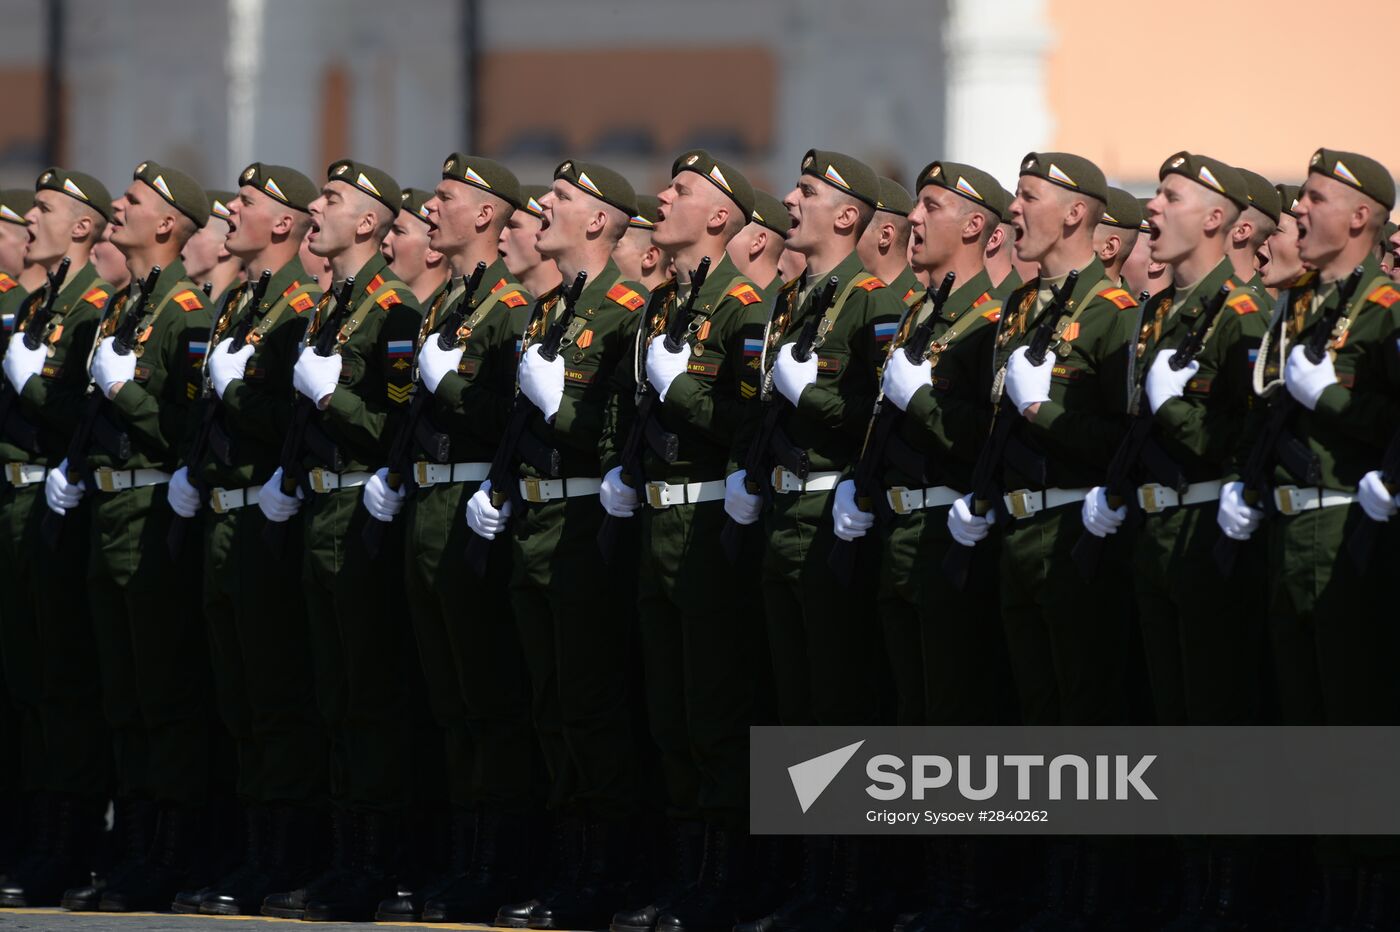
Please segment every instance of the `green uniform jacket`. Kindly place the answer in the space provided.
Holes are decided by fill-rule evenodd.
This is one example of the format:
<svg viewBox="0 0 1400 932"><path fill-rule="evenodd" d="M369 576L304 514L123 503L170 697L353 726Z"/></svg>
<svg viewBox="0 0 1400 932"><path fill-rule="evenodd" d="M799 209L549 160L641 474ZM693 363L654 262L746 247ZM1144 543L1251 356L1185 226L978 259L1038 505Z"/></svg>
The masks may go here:
<svg viewBox="0 0 1400 932"><path fill-rule="evenodd" d="M1051 400L1041 405L1033 422L1019 416L1014 436L1045 458L1046 478L1045 486L1007 466L1003 473L1006 489L1081 488L1100 483L1123 434L1133 368L1131 357L1138 328L1139 308L1132 296L1123 289L1105 284L1105 269L1097 257L1081 269L1070 312L1061 321L1059 338L1050 344L1056 358L1049 392ZM1013 350L1030 342L1044 308L1037 300L1039 277L1014 290L1005 303L997 335L996 368L1000 371Z"/></svg>
<svg viewBox="0 0 1400 932"><path fill-rule="evenodd" d="M67 440L77 426L83 407L88 382L87 361L99 320L115 288L99 279L94 267L89 263L69 276L59 294L45 339L50 353L39 376L28 380L12 411L11 417L19 417L36 429L37 453L17 446L9 436L0 439L0 463L36 463L55 467L66 454ZM46 298L47 285L34 293L17 315L19 328Z"/></svg>
<svg viewBox="0 0 1400 932"><path fill-rule="evenodd" d="M374 470L384 462L396 422L408 405L412 387L413 349L422 314L411 288L392 278L384 258L376 254L355 275L355 288L350 302L351 316L342 319L339 338L342 367L338 385L325 411L319 413L318 426L338 448L343 472ZM308 468L327 466L308 453L304 465ZM332 312L331 302L323 301L325 316Z"/></svg>
<svg viewBox="0 0 1400 932"><path fill-rule="evenodd" d="M14 278L6 273L0 272L0 352L8 343L10 336L14 331L16 318L22 305L29 294L28 290Z"/></svg>
<svg viewBox="0 0 1400 932"><path fill-rule="evenodd" d="M932 365L930 388L920 388L909 401L905 416L901 419L894 437L928 458L925 476L906 476L891 466L885 474L886 487L897 485L921 487L927 481L967 491L978 450L986 436L992 412L987 389L993 379L993 343L1003 304L991 295L992 285L985 269L953 291L944 306L933 329L935 351L930 358ZM973 316L944 348L937 349L950 329L969 315Z"/></svg>
<svg viewBox="0 0 1400 932"><path fill-rule="evenodd" d="M230 463L221 463L212 451L207 451L197 475L212 487L241 488L265 483L277 466L283 440L291 422L292 407L287 400L292 389L292 374L301 337L322 294L316 280L306 273L299 259L294 259L274 273L259 308L250 308L252 285L231 288L223 319L215 321L208 352L221 351L218 345L238 331L251 313L256 316L245 342L255 346L242 378L230 382L220 404L211 391L199 401L197 417L203 418L207 404L219 404L219 428L230 440Z"/></svg>
<svg viewBox="0 0 1400 932"><path fill-rule="evenodd" d="M154 468L169 472L175 469L192 425L192 410L202 385L202 366L211 318L206 299L199 287L187 278L183 264L178 260L163 268L144 311L149 324L138 327L138 355L134 379L125 383L105 408L112 419L130 438L132 456L118 461L96 444L89 450L88 465L94 468L106 466L121 469ZM136 287L133 283L123 315L135 305Z"/></svg>
<svg viewBox="0 0 1400 932"><path fill-rule="evenodd" d="M559 449L562 477L597 478L604 474L604 428L611 394L631 391L631 356L638 312L645 306L649 291L639 283L624 280L611 258L601 272L587 283L576 305L577 314L567 331L559 354L565 365L564 396L553 422L546 421L541 412L533 411L526 428L545 445ZM562 312L562 292L566 284L541 297L545 311L524 336L529 343L543 337L556 313ZM631 423L613 423L609 429L623 437ZM522 464L521 474L538 477L543 475L528 464Z"/></svg>
<svg viewBox="0 0 1400 932"><path fill-rule="evenodd" d="M489 267L470 303L474 309L456 337L464 352L456 370L443 376L425 415L436 431L450 435L450 454L447 462L489 462L506 426L515 393L515 376L522 337L534 298L506 269L503 261L498 260ZM428 333L463 300L464 286L457 287L446 297L435 319L428 323ZM417 458L423 459L425 453L414 442Z"/></svg>
<svg viewBox="0 0 1400 932"><path fill-rule="evenodd" d="M1024 284L1023 280L1019 272L1013 267L1003 281L991 289L992 296L999 299L1005 304L1007 298Z"/></svg>
<svg viewBox="0 0 1400 932"><path fill-rule="evenodd" d="M1196 326L1204 307L1227 282L1233 287L1197 360L1201 368L1186 386L1183 396L1166 401L1156 412L1154 436L1166 454L1181 468L1188 482L1220 479L1244 429L1254 397L1251 386L1254 363L1267 325L1267 298L1234 276L1230 262L1224 259L1191 291L1183 296L1172 285L1150 298L1141 317L1137 357L1138 385L1159 352L1173 352Z"/></svg>
<svg viewBox="0 0 1400 932"><path fill-rule="evenodd" d="M730 447L747 401L759 393L762 338L767 309L757 285L738 271L726 255L709 273L696 298L688 341L692 353L686 371L673 380L665 400L653 408L655 423L678 438L678 457L669 465L643 440L642 463L646 480L677 483L723 479L729 463ZM627 436L618 434L615 425L632 420L619 409L634 409L636 393L622 391L611 397L603 444L603 470L617 466ZM672 290L657 320L649 321L640 336L648 344L677 310L677 297Z"/></svg>

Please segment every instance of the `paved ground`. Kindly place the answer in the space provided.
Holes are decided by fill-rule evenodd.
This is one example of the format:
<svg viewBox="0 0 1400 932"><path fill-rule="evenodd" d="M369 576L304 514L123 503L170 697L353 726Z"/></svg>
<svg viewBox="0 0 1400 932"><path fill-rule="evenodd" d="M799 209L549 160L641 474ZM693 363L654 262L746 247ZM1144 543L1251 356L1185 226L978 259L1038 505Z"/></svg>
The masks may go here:
<svg viewBox="0 0 1400 932"><path fill-rule="evenodd" d="M364 932L369 929L486 930L487 926L441 923L358 923L300 923L296 920L253 917L186 916L149 913L116 914L98 913L71 913L59 910L34 909L28 910L0 909L0 930L7 932L23 930L38 932L285 932L275 924L294 925L307 932Z"/></svg>

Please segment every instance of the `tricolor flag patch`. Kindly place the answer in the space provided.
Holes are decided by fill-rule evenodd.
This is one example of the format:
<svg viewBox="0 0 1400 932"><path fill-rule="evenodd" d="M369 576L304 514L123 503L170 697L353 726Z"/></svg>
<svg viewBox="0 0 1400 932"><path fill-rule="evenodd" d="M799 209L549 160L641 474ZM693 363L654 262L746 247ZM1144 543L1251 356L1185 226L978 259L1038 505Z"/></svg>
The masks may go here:
<svg viewBox="0 0 1400 932"><path fill-rule="evenodd" d="M272 178L268 178L264 185L264 190L279 200L286 201L287 199L284 193Z"/></svg>
<svg viewBox="0 0 1400 932"><path fill-rule="evenodd" d="M1073 187L1078 187L1077 183L1054 163L1051 163L1047 172L1049 179L1062 183L1067 184Z"/></svg>
<svg viewBox="0 0 1400 932"><path fill-rule="evenodd" d="M536 214L542 214L542 208L536 198L532 196L528 198L527 210Z"/></svg>
<svg viewBox="0 0 1400 932"><path fill-rule="evenodd" d="M1361 183L1349 168L1341 160L1337 160L1334 166L1333 173L1340 178L1352 185L1357 187L1361 187Z"/></svg>
<svg viewBox="0 0 1400 932"><path fill-rule="evenodd" d="M898 330L898 324L894 322L887 323L878 323L874 325L874 335L877 342L887 342L894 338Z"/></svg>
<svg viewBox="0 0 1400 932"><path fill-rule="evenodd" d="M397 341L389 341L387 348L387 356L390 358L398 358L411 357L413 353L413 341L409 340L401 340Z"/></svg>
<svg viewBox="0 0 1400 932"><path fill-rule="evenodd" d="M15 314L5 314L0 319L0 325L2 325L5 333L12 333L14 329L15 319Z"/></svg>
<svg viewBox="0 0 1400 932"><path fill-rule="evenodd" d="M761 356L763 348L763 340L750 338L743 341L743 357L748 358L757 357Z"/></svg>
<svg viewBox="0 0 1400 932"><path fill-rule="evenodd" d="M709 173L709 177L727 192L732 193L730 185L717 164Z"/></svg>
<svg viewBox="0 0 1400 932"><path fill-rule="evenodd" d="M188 345L188 353L190 357L198 357L202 358L207 356L209 345L207 341L191 341Z"/></svg>
<svg viewBox="0 0 1400 932"><path fill-rule="evenodd" d="M983 198L973 185L967 181L964 177L959 176L956 186L957 191L981 201Z"/></svg>
<svg viewBox="0 0 1400 932"><path fill-rule="evenodd" d="M1207 166L1202 165L1199 169L1197 176L1209 186L1223 194L1224 188Z"/></svg>
<svg viewBox="0 0 1400 932"><path fill-rule="evenodd" d="M483 187L489 190L491 189L491 185L471 167L467 165L462 172L465 179Z"/></svg>
<svg viewBox="0 0 1400 932"><path fill-rule="evenodd" d="M362 172L358 174L356 181L356 185L378 197L382 197L381 193L365 174Z"/></svg>
<svg viewBox="0 0 1400 932"><path fill-rule="evenodd" d="M212 201L211 210L213 214L225 218L231 217L231 213L226 205L221 201L216 199Z"/></svg>
<svg viewBox="0 0 1400 932"><path fill-rule="evenodd" d="M151 185L163 194L166 199L173 201L173 196L169 188L162 175L157 175Z"/></svg>
<svg viewBox="0 0 1400 932"><path fill-rule="evenodd" d="M850 186L836 168L829 164L826 169L824 174L824 178L844 189L850 190Z"/></svg>
<svg viewBox="0 0 1400 932"><path fill-rule="evenodd" d="M578 174L578 183L580 186L601 198L602 196L601 192L585 171Z"/></svg>
<svg viewBox="0 0 1400 932"><path fill-rule="evenodd" d="M65 179L63 185L65 192L69 193L85 201L89 198L76 183L70 179ZM163 184L163 180L157 179Z"/></svg>
<svg viewBox="0 0 1400 932"><path fill-rule="evenodd" d="M22 224L26 222L22 216L6 205L0 205L0 217L15 223Z"/></svg>

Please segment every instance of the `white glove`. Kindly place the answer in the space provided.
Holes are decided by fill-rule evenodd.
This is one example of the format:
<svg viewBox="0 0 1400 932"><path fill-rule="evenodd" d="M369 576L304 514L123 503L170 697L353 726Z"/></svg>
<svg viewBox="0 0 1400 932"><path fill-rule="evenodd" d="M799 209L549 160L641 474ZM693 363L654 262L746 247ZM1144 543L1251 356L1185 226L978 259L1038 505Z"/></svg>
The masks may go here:
<svg viewBox="0 0 1400 932"><path fill-rule="evenodd" d="M184 518L193 518L202 505L201 496L189 481L187 467L182 466L173 473L167 487L167 497L172 510L178 515Z"/></svg>
<svg viewBox="0 0 1400 932"><path fill-rule="evenodd" d="M794 344L786 344L779 351L773 371L775 385L781 394L796 406L803 390L808 386L816 382L818 373L818 361L816 353L812 353L805 363L796 361L794 354Z"/></svg>
<svg viewBox="0 0 1400 932"><path fill-rule="evenodd" d="M1104 487L1094 487L1085 498L1081 511L1082 523L1088 532L1100 538L1116 533L1126 517L1126 506L1120 506L1116 509L1110 508Z"/></svg>
<svg viewBox="0 0 1400 932"><path fill-rule="evenodd" d="M675 378L686 371L691 355L691 346L683 342L679 351L672 353L665 346L665 335L659 335L651 339L646 358L646 379L657 391L660 399L664 402L668 390Z"/></svg>
<svg viewBox="0 0 1400 932"><path fill-rule="evenodd" d="M1228 538L1244 542L1257 530L1264 516L1263 511L1250 507L1243 499L1243 482L1235 481L1224 484L1218 505L1217 522Z"/></svg>
<svg viewBox="0 0 1400 932"><path fill-rule="evenodd" d="M855 500L855 486L853 480L848 479L840 482L836 487L833 504L833 520L835 536L846 541L854 541L865 535L873 526L875 518L873 514L861 510Z"/></svg>
<svg viewBox="0 0 1400 932"><path fill-rule="evenodd" d="M282 494L280 486L283 476L283 470L280 466L260 489L258 507L269 521L279 523L287 521L299 511L303 494L299 487L294 497Z"/></svg>
<svg viewBox="0 0 1400 932"><path fill-rule="evenodd" d="M610 469L603 479L600 490L601 505L608 514L618 518L629 518L640 506L636 489L626 484L621 477L621 466Z"/></svg>
<svg viewBox="0 0 1400 932"><path fill-rule="evenodd" d="M736 523L747 526L756 522L760 515L762 501L760 497L749 493L745 487L746 470L741 469L727 476L725 484L724 510Z"/></svg>
<svg viewBox="0 0 1400 932"><path fill-rule="evenodd" d="M252 344L246 344L234 352L229 352L231 338L226 338L211 350L205 361L209 369L211 384L216 394L222 398L229 384L234 380L244 378L247 366L255 348Z"/></svg>
<svg viewBox="0 0 1400 932"><path fill-rule="evenodd" d="M1028 359L1028 347L1020 347L1013 352L1008 361L1004 385L1005 391L1019 413L1023 414L1030 405L1050 401L1049 392L1053 367L1056 358L1053 353L1048 353L1040 366L1033 366Z"/></svg>
<svg viewBox="0 0 1400 932"><path fill-rule="evenodd" d="M970 494L954 501L949 511L947 521L951 535L960 546L973 547L986 537L993 521L993 515L979 516L972 512L972 495Z"/></svg>
<svg viewBox="0 0 1400 932"><path fill-rule="evenodd" d="M3 361L3 370L6 377L16 392L21 392L28 379L41 373L47 356L46 346L42 345L32 351L25 345L22 333L15 333L10 342Z"/></svg>
<svg viewBox="0 0 1400 932"><path fill-rule="evenodd" d="M1163 349L1158 352L1146 376L1145 387L1151 411L1155 414L1162 405L1172 398L1181 397L1184 393L1186 385L1199 370L1199 363L1194 360L1178 370L1173 370L1170 365L1170 359L1175 354L1175 349Z"/></svg>
<svg viewBox="0 0 1400 932"><path fill-rule="evenodd" d="M1364 475L1358 487L1360 505L1370 519L1379 522L1387 522L1397 511L1397 497L1391 493L1382 480L1380 472L1375 469Z"/></svg>
<svg viewBox="0 0 1400 932"><path fill-rule="evenodd" d="M1307 358L1305 348L1301 346L1294 346L1288 357L1285 369L1285 382L1288 390L1298 402L1309 410L1314 410L1323 391L1329 386L1337 382L1334 365L1330 354L1324 354L1322 361L1314 364Z"/></svg>
<svg viewBox="0 0 1400 932"><path fill-rule="evenodd" d="M926 359L917 365L909 362L903 350L896 350L885 365L882 385L885 398L902 411L906 409L913 396L922 388L931 384L931 362Z"/></svg>
<svg viewBox="0 0 1400 932"><path fill-rule="evenodd" d="M336 390L342 367L342 357L335 352L328 356L320 356L312 347L306 347L300 354L294 368L294 385L297 391L310 399L318 405Z"/></svg>
<svg viewBox="0 0 1400 932"><path fill-rule="evenodd" d="M123 356L118 354L113 347L115 338L107 337L102 340L93 358L91 372L94 381L105 396L111 398L113 387L119 383L130 381L134 378L136 366L136 356L134 352L130 352Z"/></svg>
<svg viewBox="0 0 1400 932"><path fill-rule="evenodd" d="M557 355L552 362L544 360L540 353L539 344L529 346L521 360L518 375L520 389L525 395L544 415L547 420L553 418L559 409L564 394L564 363L562 357Z"/></svg>
<svg viewBox="0 0 1400 932"><path fill-rule="evenodd" d="M395 490L389 487L387 481L388 467L381 467L365 484L363 498L367 510L372 517L381 522L388 523L392 521L401 509L406 496L406 490L402 488Z"/></svg>
<svg viewBox="0 0 1400 932"><path fill-rule="evenodd" d="M65 514L67 509L76 507L81 500L86 486L82 481L70 483L67 477L68 461L66 457L57 467L50 470L46 478L45 487L45 497L48 508L60 515Z"/></svg>
<svg viewBox="0 0 1400 932"><path fill-rule="evenodd" d="M430 334L419 351L417 363L424 385L430 393L435 393L438 386L445 375L457 369L463 355L463 348L459 347L443 350L439 345L438 337L434 334Z"/></svg>
<svg viewBox="0 0 1400 932"><path fill-rule="evenodd" d="M509 500L505 501L499 509L494 508L490 498L491 484L490 480L485 480L469 500L466 508L467 522L472 531L487 540L492 540L506 528L511 514L511 504Z"/></svg>

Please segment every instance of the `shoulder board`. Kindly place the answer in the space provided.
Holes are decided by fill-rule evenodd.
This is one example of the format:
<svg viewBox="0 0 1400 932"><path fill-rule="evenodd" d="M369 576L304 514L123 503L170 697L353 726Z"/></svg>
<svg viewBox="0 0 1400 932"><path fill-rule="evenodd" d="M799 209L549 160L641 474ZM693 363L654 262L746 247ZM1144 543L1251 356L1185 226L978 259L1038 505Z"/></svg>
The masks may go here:
<svg viewBox="0 0 1400 932"><path fill-rule="evenodd" d="M1238 294L1232 294L1226 301L1226 306L1230 308L1238 315L1244 315L1259 312L1259 305L1248 291L1241 290Z"/></svg>
<svg viewBox="0 0 1400 932"><path fill-rule="evenodd" d="M282 293L281 297L286 297L296 290L301 284L298 280L295 280L287 286Z"/></svg>
<svg viewBox="0 0 1400 932"><path fill-rule="evenodd" d="M1136 301L1129 292L1121 288L1110 288L1099 292L1098 296L1104 298L1113 303L1120 309L1125 309L1136 306Z"/></svg>
<svg viewBox="0 0 1400 932"><path fill-rule="evenodd" d="M976 308L992 299L990 292L984 291L977 299L973 301L971 307Z"/></svg>
<svg viewBox="0 0 1400 932"><path fill-rule="evenodd" d="M189 312L202 309L204 305L198 294L192 290L185 290L176 294L173 299L184 311Z"/></svg>
<svg viewBox="0 0 1400 932"><path fill-rule="evenodd" d="M512 290L501 297L500 302L511 308L523 306L528 303L522 293L518 290Z"/></svg>
<svg viewBox="0 0 1400 932"><path fill-rule="evenodd" d="M490 290L491 294L507 286L508 282L506 278L503 277L494 284Z"/></svg>
<svg viewBox="0 0 1400 932"><path fill-rule="evenodd" d="M102 307L105 303L109 296L108 292L100 288L93 288L82 296L82 300L95 306Z"/></svg>
<svg viewBox="0 0 1400 932"><path fill-rule="evenodd" d="M752 286L747 283L742 283L726 292L727 296L731 296L737 298L743 305L747 306L762 300L761 296Z"/></svg>
<svg viewBox="0 0 1400 932"><path fill-rule="evenodd" d="M401 304L402 301L397 294L396 290L391 288L375 298L376 303L383 309L387 310L394 305Z"/></svg>
<svg viewBox="0 0 1400 932"><path fill-rule="evenodd" d="M308 293L304 292L291 299L289 306L298 314L302 313L313 308L315 304Z"/></svg>
<svg viewBox="0 0 1400 932"><path fill-rule="evenodd" d="M861 288L869 292L886 287L885 283L876 276L870 276L855 283L855 287Z"/></svg>
<svg viewBox="0 0 1400 932"><path fill-rule="evenodd" d="M1371 302L1379 304L1388 309L1398 300L1400 300L1400 291L1390 284L1382 284L1377 288L1368 296L1367 300Z"/></svg>
<svg viewBox="0 0 1400 932"><path fill-rule="evenodd" d="M6 273L0 273L0 294L5 293L14 288L18 283Z"/></svg>
<svg viewBox="0 0 1400 932"><path fill-rule="evenodd" d="M624 283L619 282L608 291L607 297L616 303L634 311L639 309L646 303L639 293Z"/></svg>
<svg viewBox="0 0 1400 932"><path fill-rule="evenodd" d="M982 312L981 316L985 319L993 323L997 323L1001 320L1002 308L1000 304L997 304L992 307Z"/></svg>
<svg viewBox="0 0 1400 932"><path fill-rule="evenodd" d="M376 274L366 287L366 293L372 295L383 285L385 280L382 275Z"/></svg>

